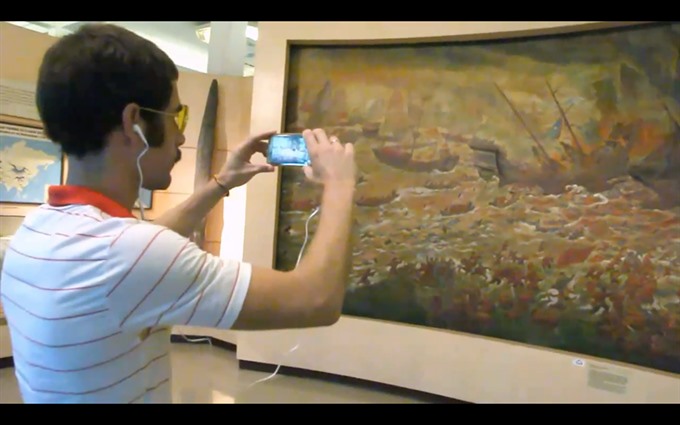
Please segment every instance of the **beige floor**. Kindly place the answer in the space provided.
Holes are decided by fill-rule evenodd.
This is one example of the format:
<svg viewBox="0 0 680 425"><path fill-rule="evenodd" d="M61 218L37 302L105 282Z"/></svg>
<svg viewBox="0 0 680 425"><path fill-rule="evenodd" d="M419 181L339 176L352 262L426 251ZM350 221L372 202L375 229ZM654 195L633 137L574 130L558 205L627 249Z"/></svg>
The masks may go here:
<svg viewBox="0 0 680 425"><path fill-rule="evenodd" d="M207 345L173 344L172 358L173 370L173 395L175 403L423 403L420 399L401 396L356 386L334 383L312 378L301 378L279 375L260 383L252 384L272 374L239 369L234 352L212 347ZM0 403L20 403L21 399L18 390L13 368L0 369Z"/></svg>

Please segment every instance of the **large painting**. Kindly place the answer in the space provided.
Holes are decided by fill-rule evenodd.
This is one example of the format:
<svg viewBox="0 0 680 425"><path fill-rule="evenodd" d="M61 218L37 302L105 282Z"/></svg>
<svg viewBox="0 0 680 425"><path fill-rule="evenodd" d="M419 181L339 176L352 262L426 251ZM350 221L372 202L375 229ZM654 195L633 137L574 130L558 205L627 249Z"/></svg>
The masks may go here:
<svg viewBox="0 0 680 425"><path fill-rule="evenodd" d="M680 25L663 23L563 35L491 41L365 46L291 46L286 113L286 132L321 126L355 146L360 173L355 203L353 266L344 314L469 333L594 356L680 374ZM304 241L306 220L321 198L319 188L306 182L301 170L287 167L282 174L277 241L277 269L293 269Z"/></svg>

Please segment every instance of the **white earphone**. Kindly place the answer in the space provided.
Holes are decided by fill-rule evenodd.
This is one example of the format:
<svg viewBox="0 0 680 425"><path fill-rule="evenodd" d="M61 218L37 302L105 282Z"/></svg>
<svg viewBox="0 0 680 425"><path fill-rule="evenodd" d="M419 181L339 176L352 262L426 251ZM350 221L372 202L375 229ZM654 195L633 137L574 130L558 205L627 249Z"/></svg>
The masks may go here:
<svg viewBox="0 0 680 425"><path fill-rule="evenodd" d="M140 137L146 146L147 149L149 146L144 134L141 128L138 124L134 124L133 127L133 131L135 131Z"/></svg>
<svg viewBox="0 0 680 425"><path fill-rule="evenodd" d="M137 199L139 206L140 211L141 219L144 220L144 208L141 199L141 192L143 185L143 173L141 168L140 161L142 157L149 149L149 145L143 132L141 128L138 124L134 124L133 129L140 137L144 143L145 147L142 151L137 158L137 167L139 175L139 180L138 195Z"/></svg>

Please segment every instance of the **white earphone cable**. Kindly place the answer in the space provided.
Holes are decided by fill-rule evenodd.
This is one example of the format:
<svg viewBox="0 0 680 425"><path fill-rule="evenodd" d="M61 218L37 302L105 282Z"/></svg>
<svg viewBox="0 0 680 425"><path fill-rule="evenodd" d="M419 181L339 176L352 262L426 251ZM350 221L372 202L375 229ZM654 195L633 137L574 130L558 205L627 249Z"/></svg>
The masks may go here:
<svg viewBox="0 0 680 425"><path fill-rule="evenodd" d="M298 266L301 260L307 243L309 238L309 224L312 218L320 211L320 207L316 207L312 213L308 217L305 224L305 238L298 256L296 264L296 268ZM248 385L247 389L259 383L261 383L271 379L276 376L282 365L282 363L279 363L276 368L274 372L270 375L264 378L258 380ZM300 346L299 339L294 347L293 347L282 355L285 357L297 350Z"/></svg>
<svg viewBox="0 0 680 425"><path fill-rule="evenodd" d="M137 163L136 163L139 176L139 184L137 194L137 201L139 206L141 219L143 221L145 220L144 213L144 207L141 198L141 194L143 187L143 174L141 166L141 159L147 152L149 148L149 145L144 135L139 126L135 124L134 128L137 133L140 137L144 143L145 147L144 148L137 158Z"/></svg>

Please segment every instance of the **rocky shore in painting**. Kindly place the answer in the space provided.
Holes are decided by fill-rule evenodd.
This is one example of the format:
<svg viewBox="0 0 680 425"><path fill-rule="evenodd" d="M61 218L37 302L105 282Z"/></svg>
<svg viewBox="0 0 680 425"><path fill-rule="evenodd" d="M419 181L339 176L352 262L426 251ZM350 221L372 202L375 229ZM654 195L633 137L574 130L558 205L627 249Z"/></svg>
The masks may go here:
<svg viewBox="0 0 680 425"><path fill-rule="evenodd" d="M366 177L359 185L356 201L382 198L385 202L356 207L353 271L344 314L451 329L610 358L680 372L680 208L665 210L644 208L659 199L656 193L630 177L618 178L607 191L593 194L576 185L557 195L544 195L538 187L509 185L500 188L497 179L480 180L472 163L463 163L451 176L420 176L421 186L412 182L401 188L388 185L404 184L403 179L384 179L365 194L362 190L372 186ZM318 188L307 185L298 170L285 170L279 225L278 268L293 268L304 239L305 222L318 200ZM316 220L311 220L310 232L314 232Z"/></svg>

